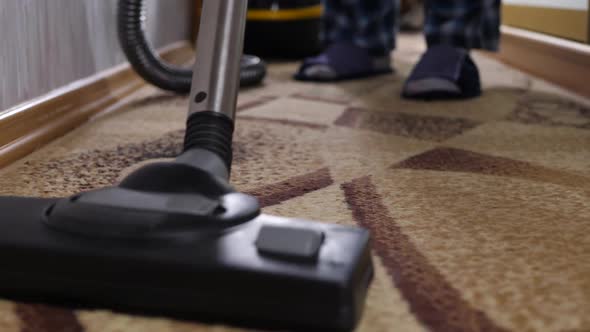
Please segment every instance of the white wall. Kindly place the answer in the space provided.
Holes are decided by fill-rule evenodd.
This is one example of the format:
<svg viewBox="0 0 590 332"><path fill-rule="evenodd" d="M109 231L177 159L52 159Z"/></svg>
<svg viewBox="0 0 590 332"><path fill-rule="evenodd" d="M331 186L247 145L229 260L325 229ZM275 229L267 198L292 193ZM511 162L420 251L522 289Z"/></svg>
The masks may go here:
<svg viewBox="0 0 590 332"><path fill-rule="evenodd" d="M541 7L552 8L569 9L576 10L589 10L589 4L588 0L503 0L504 4L516 5L529 6Z"/></svg>
<svg viewBox="0 0 590 332"><path fill-rule="evenodd" d="M116 16L117 0L0 0L0 111L44 94L50 91L114 66L125 61L117 40L116 27ZM149 36L156 46L160 47L176 41L189 39L191 32L192 0L147 0L148 21L147 21Z"/></svg>

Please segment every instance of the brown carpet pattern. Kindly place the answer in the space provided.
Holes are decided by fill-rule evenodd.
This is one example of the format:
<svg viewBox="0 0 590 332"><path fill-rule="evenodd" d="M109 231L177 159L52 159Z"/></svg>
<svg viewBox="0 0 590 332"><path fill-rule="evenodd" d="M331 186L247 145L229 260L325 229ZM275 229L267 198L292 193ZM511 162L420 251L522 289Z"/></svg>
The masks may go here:
<svg viewBox="0 0 590 332"><path fill-rule="evenodd" d="M449 284L436 268L432 266L396 224L396 221L387 214L387 210L369 177L364 177L342 185L346 199L357 222L373 232L375 250L383 262L391 276L392 280L409 302L411 309L421 322L436 331L507 331L497 326L484 312L473 308L461 298L461 294Z"/></svg>
<svg viewBox="0 0 590 332"><path fill-rule="evenodd" d="M403 37L395 57L398 74L360 81L335 84L303 84L289 80L296 63L273 64L265 87L243 91L240 96L232 181L237 188L257 196L268 213L364 226L372 231L377 276L369 293L365 314L358 331L375 332L412 331L590 331L590 159L590 102L484 57L476 56L484 78L485 94L477 100L428 103L406 101L398 98L403 80L423 47L415 37ZM99 118L20 161L0 171L0 195L60 196L113 184L142 164L173 157L180 152L187 99L147 88L128 100L122 110ZM142 317L102 310L82 310L0 300L0 331L15 332L145 332L228 332L242 329L155 317Z"/></svg>

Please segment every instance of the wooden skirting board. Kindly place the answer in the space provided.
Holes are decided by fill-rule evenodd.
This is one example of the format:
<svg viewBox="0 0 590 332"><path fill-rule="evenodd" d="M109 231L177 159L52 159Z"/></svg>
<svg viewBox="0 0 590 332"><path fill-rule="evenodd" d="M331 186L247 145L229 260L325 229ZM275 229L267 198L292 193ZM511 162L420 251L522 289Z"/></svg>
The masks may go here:
<svg viewBox="0 0 590 332"><path fill-rule="evenodd" d="M26 156L55 139L64 135L86 122L92 117L112 106L147 84L132 70L129 65L125 64L77 82L32 101L22 104L5 111L0 112L0 168ZM166 61L177 64L185 63L191 59L194 54L193 50L189 43L179 42L168 46L160 50L160 54Z"/></svg>
<svg viewBox="0 0 590 332"><path fill-rule="evenodd" d="M497 55L491 55L507 64L561 86L571 91L586 97L590 97L590 86L588 82L590 78L590 45L570 41L524 30L505 26L502 30L502 39L500 51Z"/></svg>
<svg viewBox="0 0 590 332"><path fill-rule="evenodd" d="M588 42L589 26L589 18L587 10L579 10L559 8L553 8L504 4L502 7L502 21L507 25L554 36L569 39L586 43Z"/></svg>

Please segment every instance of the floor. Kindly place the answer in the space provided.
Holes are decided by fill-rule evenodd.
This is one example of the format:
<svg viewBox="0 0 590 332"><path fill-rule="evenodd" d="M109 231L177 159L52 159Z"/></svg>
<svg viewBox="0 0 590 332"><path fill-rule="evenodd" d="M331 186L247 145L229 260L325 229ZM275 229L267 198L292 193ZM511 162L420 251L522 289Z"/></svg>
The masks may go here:
<svg viewBox="0 0 590 332"><path fill-rule="evenodd" d="M461 102L426 103L405 101L399 98L402 83L424 46L417 36L403 36L395 56L397 74L357 82L313 85L293 82L290 77L296 68L296 63L272 64L265 87L243 91L240 97L232 181L238 189L257 195L268 213L367 227L372 231L376 275L358 331L590 331L590 127L590 101L505 66L485 56L475 55L484 79L485 93L480 99ZM99 118L0 172L0 194L58 196L112 184L142 164L173 157L180 151L188 99L147 88L126 101L122 108ZM0 301L0 331L158 331L201 332L242 331L227 327L127 315L105 311L72 310L41 305Z"/></svg>

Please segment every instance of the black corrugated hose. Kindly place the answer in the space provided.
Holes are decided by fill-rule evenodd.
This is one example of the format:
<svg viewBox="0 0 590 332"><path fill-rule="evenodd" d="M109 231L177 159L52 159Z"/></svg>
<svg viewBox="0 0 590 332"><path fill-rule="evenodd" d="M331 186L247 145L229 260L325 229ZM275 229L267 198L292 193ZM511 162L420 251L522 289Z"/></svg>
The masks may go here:
<svg viewBox="0 0 590 332"><path fill-rule="evenodd" d="M121 46L134 70L146 81L162 89L178 93L189 93L192 80L192 70L174 66L163 61L157 54L147 39L144 30L144 0L120 0L118 10L118 33ZM251 86L261 83L266 75L266 66L262 60L254 56L243 55L241 62L241 86Z"/></svg>

